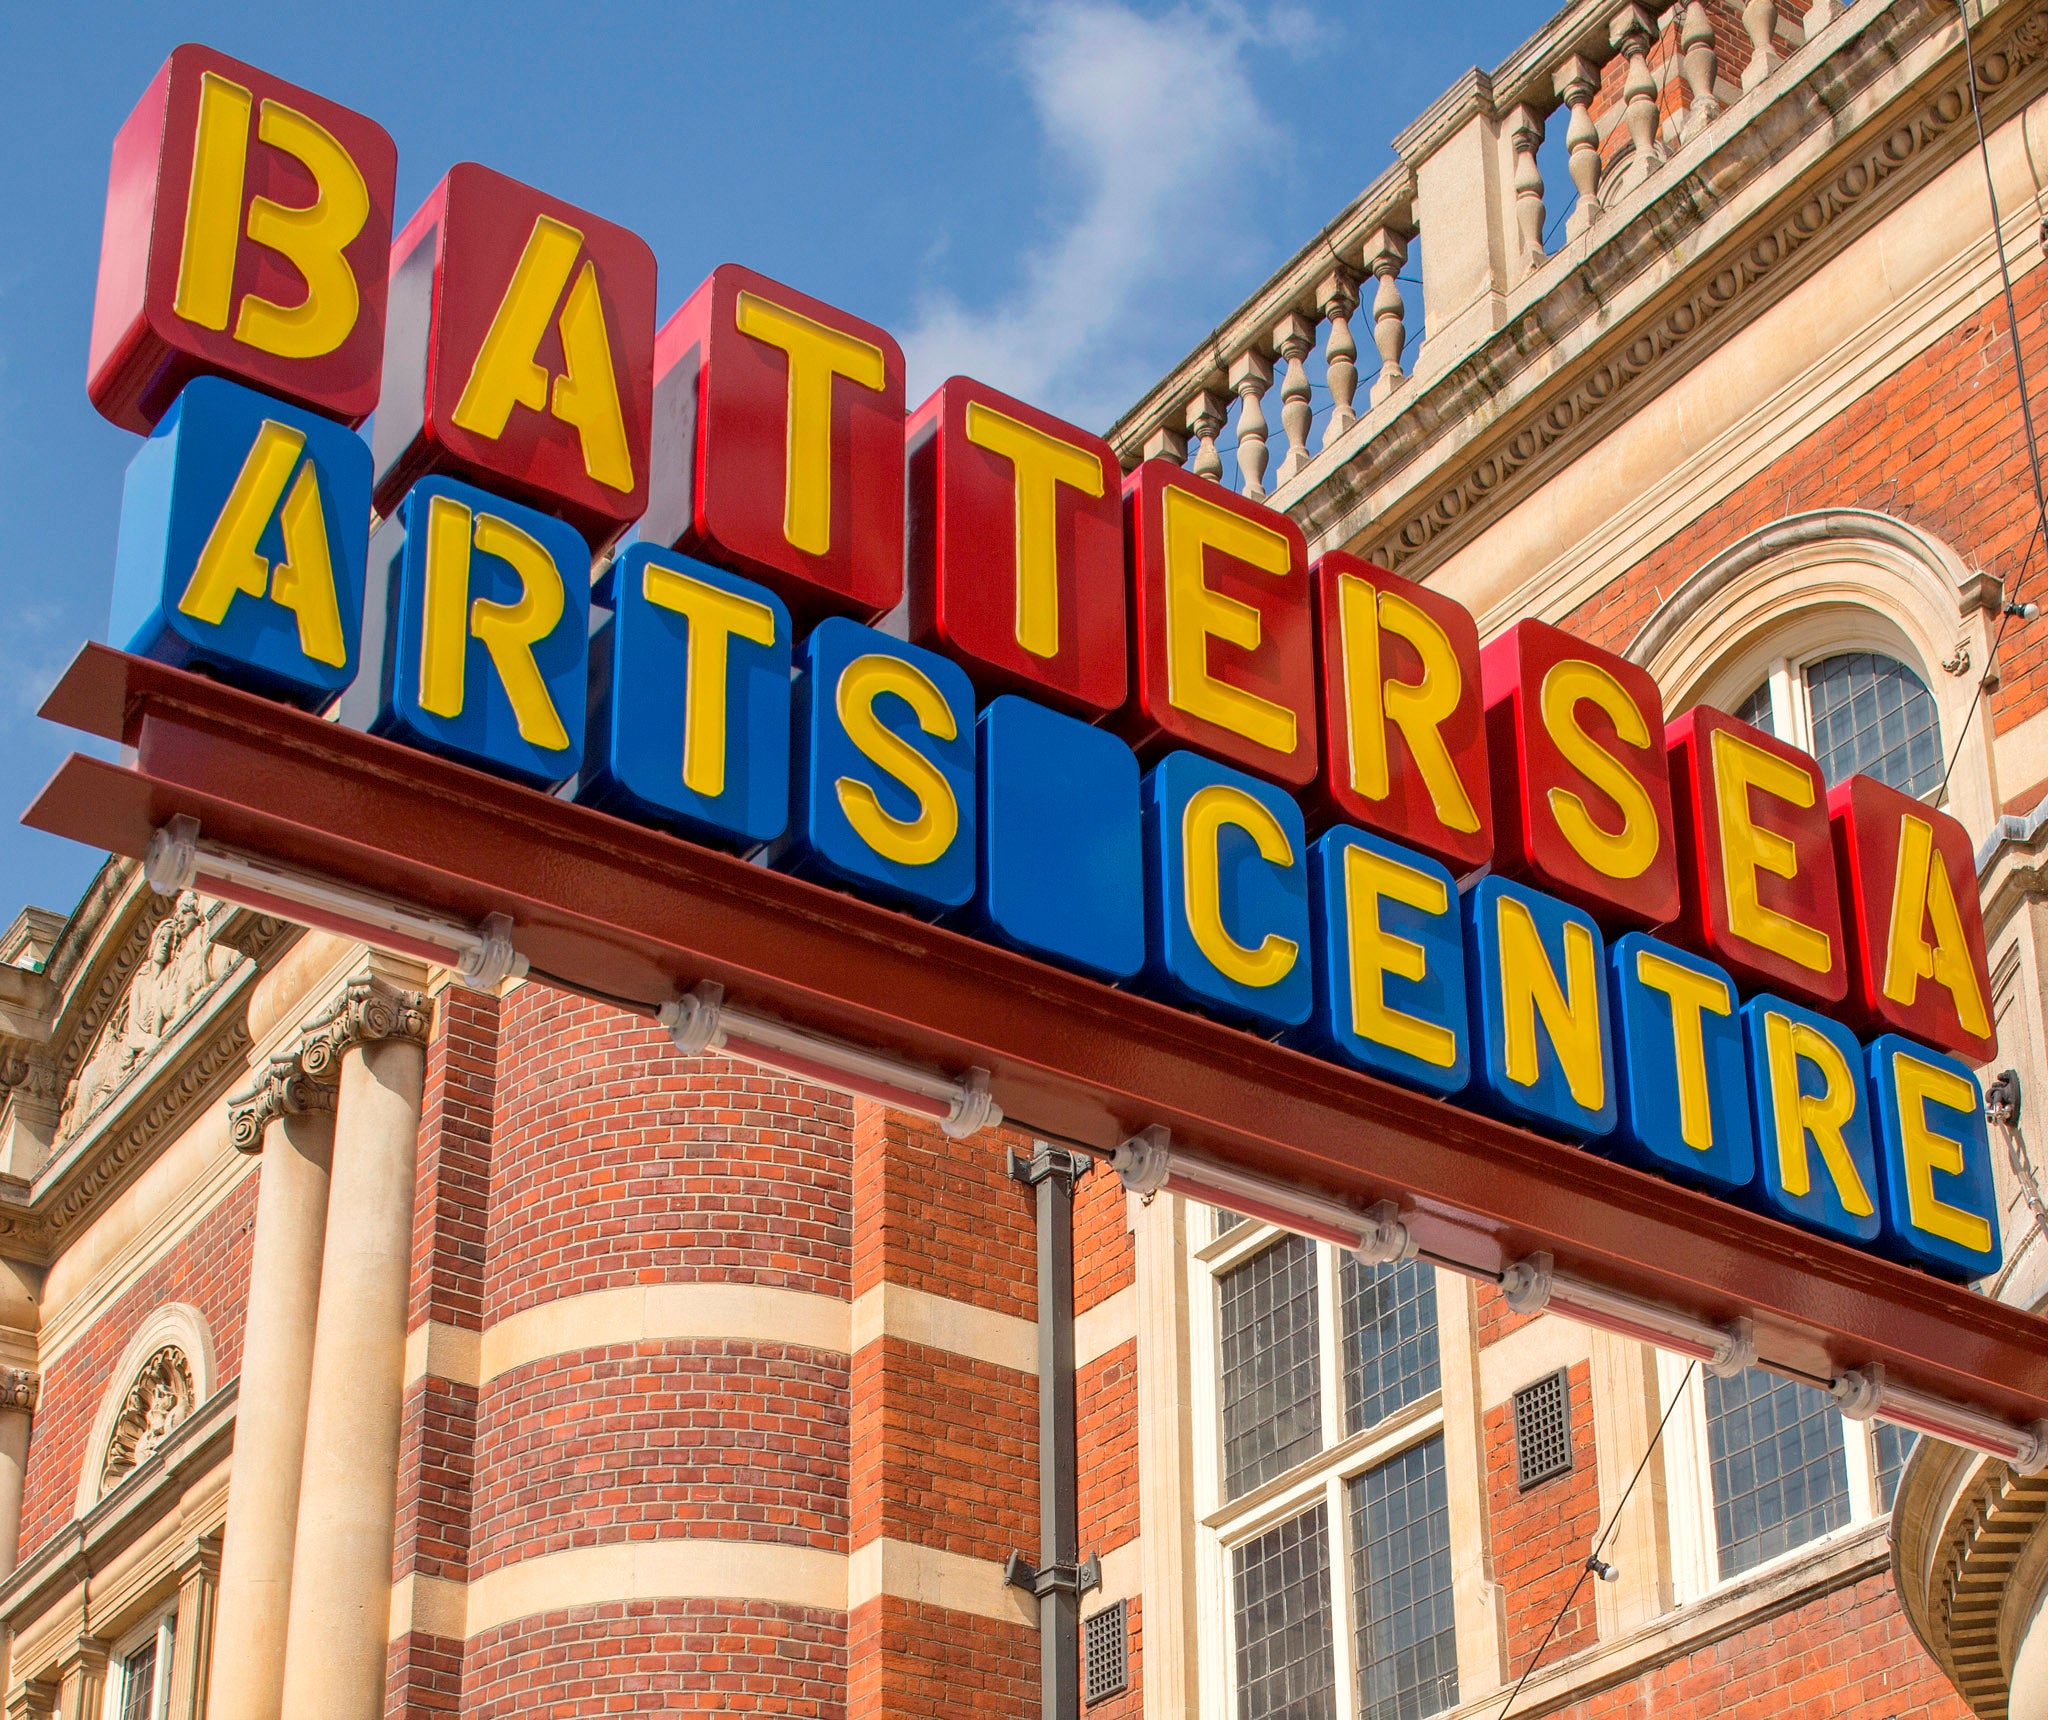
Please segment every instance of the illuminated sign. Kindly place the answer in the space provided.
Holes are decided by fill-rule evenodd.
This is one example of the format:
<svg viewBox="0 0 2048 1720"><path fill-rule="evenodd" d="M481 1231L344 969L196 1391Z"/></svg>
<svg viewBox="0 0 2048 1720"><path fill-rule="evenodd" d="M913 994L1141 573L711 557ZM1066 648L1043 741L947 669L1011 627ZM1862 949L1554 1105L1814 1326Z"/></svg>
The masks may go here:
<svg viewBox="0 0 2048 1720"><path fill-rule="evenodd" d="M1640 667L1534 619L1485 644L1456 602L1346 554L1310 561L1293 520L1162 461L1122 476L1102 439L962 377L906 412L902 352L883 330L749 270L721 266L658 334L647 246L603 219L474 166L454 169L391 244L386 281L391 145L371 123L200 49L179 49L116 146L91 383L103 412L151 432L128 477L112 632L118 645L316 710L486 772L802 875L1532 1129L1947 1277L1982 1277L2001 1257L1976 1065L1997 1048L1969 839L1949 815L1862 777L1828 790L1810 757L1704 707L1667 723L1658 687ZM377 406L376 459L347 428Z"/></svg>

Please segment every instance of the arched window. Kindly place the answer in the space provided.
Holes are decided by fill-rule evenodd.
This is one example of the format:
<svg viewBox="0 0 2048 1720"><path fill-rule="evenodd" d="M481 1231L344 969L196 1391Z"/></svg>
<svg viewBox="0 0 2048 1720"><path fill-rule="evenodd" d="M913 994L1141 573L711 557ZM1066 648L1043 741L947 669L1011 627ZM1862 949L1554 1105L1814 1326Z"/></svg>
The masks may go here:
<svg viewBox="0 0 2048 1720"><path fill-rule="evenodd" d="M1920 797L1940 787L1944 769L1939 717L1933 697L1918 673L1894 657L1868 650L1830 654L1799 665L1780 660L1733 713L1813 753L1830 786L1855 774L1867 774L1905 793Z"/></svg>

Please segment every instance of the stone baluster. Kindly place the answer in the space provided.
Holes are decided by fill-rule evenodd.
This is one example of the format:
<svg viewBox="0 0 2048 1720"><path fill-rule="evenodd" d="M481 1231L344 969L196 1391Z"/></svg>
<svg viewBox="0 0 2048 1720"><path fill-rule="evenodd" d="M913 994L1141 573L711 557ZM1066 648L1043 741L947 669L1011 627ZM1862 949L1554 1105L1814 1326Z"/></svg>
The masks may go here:
<svg viewBox="0 0 2048 1720"><path fill-rule="evenodd" d="M294 1553L335 1131L335 1086L305 1074L303 1039L274 1054L259 1081L230 1099L230 1139L240 1151L262 1153L243 1343L243 1377L264 1383L238 1404L235 1457L214 1601L212 1684L219 1712L247 1720L280 1720Z"/></svg>
<svg viewBox="0 0 2048 1720"><path fill-rule="evenodd" d="M1227 419L1227 401L1215 389L1204 387L1191 398L1186 411L1187 430L1196 438L1196 447L1189 469L1195 474L1220 482L1222 477L1222 458L1215 442Z"/></svg>
<svg viewBox="0 0 2048 1720"><path fill-rule="evenodd" d="M1783 61L1774 43L1778 14L1777 0L1747 0L1742 9L1742 20L1750 42L1751 55L1741 77L1741 87L1746 92L1764 80Z"/></svg>
<svg viewBox="0 0 2048 1720"><path fill-rule="evenodd" d="M1364 258L1366 268L1376 279L1373 303L1374 340L1382 362L1369 394L1369 403L1376 406L1393 393L1406 376L1401 361L1407 342L1405 306L1397 277L1407 258L1409 241L1406 236L1385 228L1376 231L1366 242Z"/></svg>
<svg viewBox="0 0 2048 1720"><path fill-rule="evenodd" d="M1811 42L1828 25L1841 15L1842 7L1833 0L1809 0L1808 8L1802 18L1802 42Z"/></svg>
<svg viewBox="0 0 2048 1720"><path fill-rule="evenodd" d="M1356 362L1357 348L1349 320L1358 303L1357 286L1346 271L1333 271L1317 285L1317 306L1330 327L1325 344L1327 384L1332 402L1321 447L1326 450L1357 420L1354 401L1358 377Z"/></svg>
<svg viewBox="0 0 2048 1720"><path fill-rule="evenodd" d="M1229 386L1241 401L1237 426L1237 460L1242 480L1241 491L1248 499L1263 500L1267 493L1264 479L1269 459L1267 421L1261 403L1272 382L1272 358L1252 348L1239 355L1229 366Z"/></svg>
<svg viewBox="0 0 2048 1720"><path fill-rule="evenodd" d="M429 1010L420 993L368 973L350 981L338 1006L309 1027L302 1058L308 1076L339 1081L330 1198L309 1384L304 1460L293 1559L294 1572L313 1576L292 1585L282 1712L292 1720L382 1720L401 1426L412 1223Z"/></svg>
<svg viewBox="0 0 2048 1720"><path fill-rule="evenodd" d="M1566 136L1569 169L1578 197L1567 222L1567 237L1575 239L1588 230L1598 216L1601 167L1598 131L1590 113L1590 100L1599 87L1599 68L1585 55L1572 54L1559 65L1554 80L1557 96L1567 106L1570 115Z"/></svg>
<svg viewBox="0 0 2048 1720"><path fill-rule="evenodd" d="M1176 465L1186 466L1188 433L1182 429L1162 425L1149 433L1143 444L1143 459L1163 458Z"/></svg>
<svg viewBox="0 0 2048 1720"><path fill-rule="evenodd" d="M1537 153L1543 143L1545 115L1526 103L1513 108L1507 118L1514 162L1513 187L1521 275L1534 272L1545 261L1544 232L1546 222L1545 189Z"/></svg>
<svg viewBox="0 0 2048 1720"><path fill-rule="evenodd" d="M1680 34L1681 62L1689 101L1682 134L1688 138L1713 121L1723 109L1714 90L1718 74L1718 56L1714 28L1704 0L1686 0Z"/></svg>
<svg viewBox="0 0 2048 1720"><path fill-rule="evenodd" d="M1278 469L1276 486L1286 484L1306 466L1312 457L1309 441L1313 415L1310 381L1303 361L1315 345L1317 320L1299 312L1290 312L1275 325L1272 335L1275 352L1284 367L1281 384L1281 426L1288 446Z"/></svg>
<svg viewBox="0 0 2048 1720"><path fill-rule="evenodd" d="M1614 14L1609 25L1609 41L1618 54L1626 57L1627 67L1623 90L1624 119L1632 144L1631 160L1637 182L1659 167L1663 158L1657 135L1659 127L1657 81L1649 66L1649 52L1657 37L1653 17L1643 5L1629 3Z"/></svg>

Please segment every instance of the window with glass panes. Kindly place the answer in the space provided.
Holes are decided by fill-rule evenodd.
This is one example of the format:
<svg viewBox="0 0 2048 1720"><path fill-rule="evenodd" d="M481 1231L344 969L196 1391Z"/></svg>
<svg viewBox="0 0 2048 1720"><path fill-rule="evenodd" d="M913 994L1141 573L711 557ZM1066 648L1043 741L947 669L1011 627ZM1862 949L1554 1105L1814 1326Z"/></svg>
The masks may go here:
<svg viewBox="0 0 2048 1720"><path fill-rule="evenodd" d="M101 1712L105 1720L164 1720L168 1712L175 1627L175 1614L164 1612L129 1634L109 1655L109 1670Z"/></svg>
<svg viewBox="0 0 2048 1720"><path fill-rule="evenodd" d="M1890 1511L1912 1437L1882 1424L1846 1419L1827 1392L1753 1368L1723 1380L1688 1369L1682 1358L1659 1357L1661 1390L1691 1399L1691 1408L1677 1416L1665 1435L1668 1495L1673 1513L1674 1551L1689 1543L1696 1551L1677 1554L1681 1603L1836 1534L1874 1523Z"/></svg>
<svg viewBox="0 0 2048 1720"><path fill-rule="evenodd" d="M1944 763L1938 711L1925 682L1911 667L1891 656L1871 651L1838 652L1799 664L1779 663L1734 710L1736 716L1811 752L1829 786L1857 774L1869 775L1905 793L1921 797L1940 787Z"/></svg>
<svg viewBox="0 0 2048 1720"><path fill-rule="evenodd" d="M1347 1253L1217 1214L1197 1255L1213 1281L1216 1512L1205 1514L1222 1554L1216 1565L1229 1641L1213 1644L1237 1720L1333 1720L1340 1711L1370 1720L1421 1720L1456 1705L1457 1677L1447 1480L1443 1448L1435 1269L1418 1262L1369 1267Z"/></svg>

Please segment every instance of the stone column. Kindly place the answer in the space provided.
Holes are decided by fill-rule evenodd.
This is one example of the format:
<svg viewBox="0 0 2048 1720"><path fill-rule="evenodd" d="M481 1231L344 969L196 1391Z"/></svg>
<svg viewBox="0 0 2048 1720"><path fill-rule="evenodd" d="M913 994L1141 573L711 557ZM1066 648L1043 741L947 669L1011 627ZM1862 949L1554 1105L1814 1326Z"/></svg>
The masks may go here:
<svg viewBox="0 0 2048 1720"><path fill-rule="evenodd" d="M218 1616L212 1636L212 1682L219 1712L236 1720L280 1720L295 1535L334 1135L335 1088L305 1075L300 1044L275 1055L262 1082L231 1102L231 1135L238 1149L262 1151L241 1374L246 1387L239 1401L227 1515L218 1557ZM204 1642L185 1627L182 1604L178 1656ZM194 1720L205 1713L203 1700L189 1711Z"/></svg>
<svg viewBox="0 0 2048 1720"><path fill-rule="evenodd" d="M178 1561L179 1593L166 1720L206 1720L209 1697L209 1643L217 1638L215 1619L223 1547L220 1535L195 1537ZM241 1709L223 1709L222 1713L239 1714L247 1711Z"/></svg>
<svg viewBox="0 0 2048 1720"><path fill-rule="evenodd" d="M383 1713L418 1137L429 1010L421 994L369 975L350 981L337 1008L309 1026L303 1063L315 1077L339 1066L339 1084L325 1264L320 1285L294 1557L295 1570L319 1576L293 1585L284 1673L284 1714L332 1720L380 1720Z"/></svg>
<svg viewBox="0 0 2048 1720"><path fill-rule="evenodd" d="M1599 1638L1608 1642L1647 1625L1674 1606L1664 1445L1651 1449L1663 1413L1655 1351L1635 1340L1596 1330L1591 1333L1591 1375L1601 1521L1615 1523L1603 1556L1620 1573L1615 1583L1593 1583ZM1639 1465L1643 1468L1625 1511L1615 1521L1615 1508Z"/></svg>
<svg viewBox="0 0 2048 1720"><path fill-rule="evenodd" d="M94 1638L82 1636L73 1641L59 1658L59 1720L101 1720L109 1651L107 1643Z"/></svg>
<svg viewBox="0 0 2048 1720"><path fill-rule="evenodd" d="M31 1423L39 1392L40 1376L34 1369L0 1367L0 1578L12 1573L17 1563L23 1486Z"/></svg>

